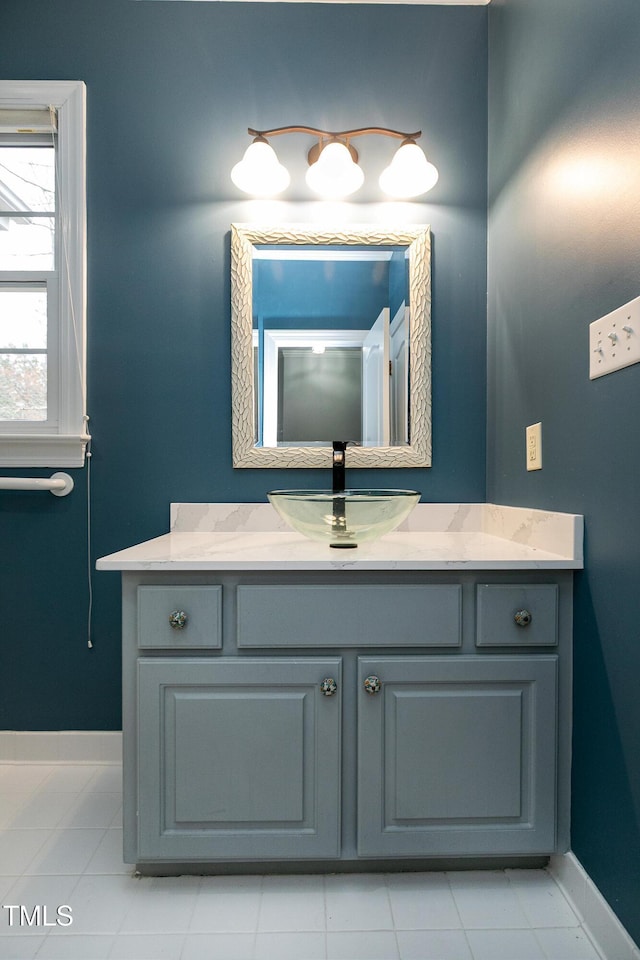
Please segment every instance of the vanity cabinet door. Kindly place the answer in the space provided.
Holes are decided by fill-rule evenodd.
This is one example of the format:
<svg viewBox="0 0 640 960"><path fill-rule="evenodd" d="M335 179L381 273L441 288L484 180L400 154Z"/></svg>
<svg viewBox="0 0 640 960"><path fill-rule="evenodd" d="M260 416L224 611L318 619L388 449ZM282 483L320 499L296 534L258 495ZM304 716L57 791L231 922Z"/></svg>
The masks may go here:
<svg viewBox="0 0 640 960"><path fill-rule="evenodd" d="M146 658L138 662L139 711L138 715L139 769L138 860L278 859L339 857L341 662L339 658L263 659Z"/></svg>
<svg viewBox="0 0 640 960"><path fill-rule="evenodd" d="M556 656L525 657L488 657L487 659L433 657L360 658L358 708L358 854L364 857L391 856L551 854L555 848L556 748Z"/></svg>

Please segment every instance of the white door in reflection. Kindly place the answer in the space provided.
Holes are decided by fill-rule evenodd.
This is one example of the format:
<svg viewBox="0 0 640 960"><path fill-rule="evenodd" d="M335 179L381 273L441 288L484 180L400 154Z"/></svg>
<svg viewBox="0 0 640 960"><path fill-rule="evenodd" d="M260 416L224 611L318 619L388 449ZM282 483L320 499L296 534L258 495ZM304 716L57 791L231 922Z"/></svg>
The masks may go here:
<svg viewBox="0 0 640 960"><path fill-rule="evenodd" d="M362 441L364 446L389 446L389 421L390 407L389 374L390 340L389 307L384 307L364 340L362 355L363 381L363 408Z"/></svg>
<svg viewBox="0 0 640 960"><path fill-rule="evenodd" d="M403 301L392 320L390 326L390 382L389 386L390 402L390 441L392 445L408 444L410 440L409 393L409 359L410 311Z"/></svg>

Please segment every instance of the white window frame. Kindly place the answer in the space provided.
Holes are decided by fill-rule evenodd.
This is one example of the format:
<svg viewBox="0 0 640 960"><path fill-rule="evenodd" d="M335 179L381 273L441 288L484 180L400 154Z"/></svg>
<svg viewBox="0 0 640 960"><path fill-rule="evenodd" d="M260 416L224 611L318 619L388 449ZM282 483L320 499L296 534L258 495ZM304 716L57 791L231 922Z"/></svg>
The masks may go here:
<svg viewBox="0 0 640 960"><path fill-rule="evenodd" d="M48 392L52 416L45 424L16 422L0 422L0 466L9 467L67 467L83 466L88 437L86 411L86 242L85 83L79 81L0 81L0 108L33 109L53 106L57 113L57 173L56 270L46 278L48 309ZM11 271L0 271L0 282L18 279L18 273ZM19 279L36 281L41 278L24 273Z"/></svg>

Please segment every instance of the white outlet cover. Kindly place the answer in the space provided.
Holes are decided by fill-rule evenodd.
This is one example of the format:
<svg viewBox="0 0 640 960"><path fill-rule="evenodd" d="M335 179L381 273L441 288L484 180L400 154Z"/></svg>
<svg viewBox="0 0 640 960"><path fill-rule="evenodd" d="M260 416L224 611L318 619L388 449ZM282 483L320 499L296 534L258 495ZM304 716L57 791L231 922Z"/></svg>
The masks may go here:
<svg viewBox="0 0 640 960"><path fill-rule="evenodd" d="M526 467L527 471L542 470L542 440L541 433L542 423L540 422L526 427Z"/></svg>
<svg viewBox="0 0 640 960"><path fill-rule="evenodd" d="M590 352L589 373L590 379L594 379L628 366L640 362L640 296L590 324L589 331L589 348Z"/></svg>

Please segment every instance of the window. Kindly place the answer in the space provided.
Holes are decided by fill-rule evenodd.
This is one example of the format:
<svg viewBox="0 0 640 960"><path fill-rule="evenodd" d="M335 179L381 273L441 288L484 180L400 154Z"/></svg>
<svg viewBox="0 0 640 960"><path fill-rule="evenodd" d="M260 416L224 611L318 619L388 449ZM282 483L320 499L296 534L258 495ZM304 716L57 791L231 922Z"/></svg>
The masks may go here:
<svg viewBox="0 0 640 960"><path fill-rule="evenodd" d="M82 466L87 440L85 398L85 324L86 302L85 254L85 84L73 81L0 81L0 466Z"/></svg>

